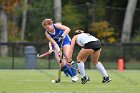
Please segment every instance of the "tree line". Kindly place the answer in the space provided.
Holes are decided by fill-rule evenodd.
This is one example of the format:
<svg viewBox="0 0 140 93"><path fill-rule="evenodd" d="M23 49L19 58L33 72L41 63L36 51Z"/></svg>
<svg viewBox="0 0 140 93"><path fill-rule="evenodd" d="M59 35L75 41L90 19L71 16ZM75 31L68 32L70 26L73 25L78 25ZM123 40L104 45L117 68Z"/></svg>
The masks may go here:
<svg viewBox="0 0 140 93"><path fill-rule="evenodd" d="M117 0L119 1L111 0L78 0L0 0L0 38L1 42L36 42L34 41L41 42L46 42L46 40L44 34L44 30L41 25L42 20L46 18L51 18L56 22L60 22L65 25L66 25L71 28L72 32L71 30L70 36L72 36L74 31L74 30L79 29L86 30L84 31L93 34L99 38L100 38L102 42L108 43L112 43L119 42L125 43L135 41L133 42L138 42L140 41L138 37L139 37L140 33L139 32L140 28L138 27L138 23L140 23L138 19L140 14L139 13L140 2L137 0ZM1 46L1 54L6 55L6 51L8 51L7 47L5 46Z"/></svg>

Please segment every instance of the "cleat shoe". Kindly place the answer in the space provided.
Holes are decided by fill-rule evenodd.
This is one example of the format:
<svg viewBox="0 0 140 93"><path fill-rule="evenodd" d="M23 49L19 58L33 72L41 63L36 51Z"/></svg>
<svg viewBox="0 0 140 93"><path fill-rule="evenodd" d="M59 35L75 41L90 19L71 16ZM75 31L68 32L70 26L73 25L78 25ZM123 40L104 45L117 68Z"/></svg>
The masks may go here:
<svg viewBox="0 0 140 93"><path fill-rule="evenodd" d="M73 82L77 82L79 80L77 76L73 76L71 80Z"/></svg>
<svg viewBox="0 0 140 93"><path fill-rule="evenodd" d="M84 76L85 77L81 78L81 83L84 84L91 79L88 78L90 77Z"/></svg>
<svg viewBox="0 0 140 93"><path fill-rule="evenodd" d="M103 79L102 83L107 83L111 81L112 80L108 77L103 77Z"/></svg>

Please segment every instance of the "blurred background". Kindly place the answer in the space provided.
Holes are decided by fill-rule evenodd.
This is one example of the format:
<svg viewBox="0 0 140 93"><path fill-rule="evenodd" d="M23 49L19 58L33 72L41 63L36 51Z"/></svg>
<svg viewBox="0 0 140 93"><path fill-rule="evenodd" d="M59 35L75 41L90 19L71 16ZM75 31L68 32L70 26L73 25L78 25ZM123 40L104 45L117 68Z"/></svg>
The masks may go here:
<svg viewBox="0 0 140 93"><path fill-rule="evenodd" d="M75 30L80 29L95 36L101 40L103 47L101 55L100 60L105 66L108 69L118 69L118 61L120 58L124 60L124 69L140 69L140 10L140 0L0 0L0 69L27 69L25 68L34 69L50 69L57 68L58 64L52 54L37 60L36 55L38 53L43 53L48 51L48 41L45 37L44 30L41 24L45 18L52 18L54 23L59 22L71 28L71 32L69 34L72 39ZM86 63L86 69L95 68L90 62L90 57ZM76 62L76 57L78 52L80 48L76 46L74 51L73 58ZM32 50L28 55L26 50L28 46L32 46L33 52Z"/></svg>

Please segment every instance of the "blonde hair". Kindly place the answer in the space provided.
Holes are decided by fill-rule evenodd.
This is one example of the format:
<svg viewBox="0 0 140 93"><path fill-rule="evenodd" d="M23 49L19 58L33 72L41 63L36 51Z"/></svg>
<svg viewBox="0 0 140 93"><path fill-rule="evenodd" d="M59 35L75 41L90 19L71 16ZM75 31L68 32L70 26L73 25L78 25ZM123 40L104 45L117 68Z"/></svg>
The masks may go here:
<svg viewBox="0 0 140 93"><path fill-rule="evenodd" d="M44 19L42 22L42 26L45 26L47 22L51 24L53 23L52 19Z"/></svg>
<svg viewBox="0 0 140 93"><path fill-rule="evenodd" d="M76 30L75 33L75 35L80 34L85 32L81 30L80 30Z"/></svg>

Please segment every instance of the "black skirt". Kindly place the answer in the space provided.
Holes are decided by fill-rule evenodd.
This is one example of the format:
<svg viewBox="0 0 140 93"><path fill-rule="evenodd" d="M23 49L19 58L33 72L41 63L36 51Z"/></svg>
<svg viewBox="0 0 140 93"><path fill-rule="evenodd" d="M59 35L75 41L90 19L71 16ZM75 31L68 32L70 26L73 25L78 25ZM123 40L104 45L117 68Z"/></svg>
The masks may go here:
<svg viewBox="0 0 140 93"><path fill-rule="evenodd" d="M101 48L101 44L100 41L93 41L89 42L84 45L84 49L94 49L92 50L97 51Z"/></svg>

